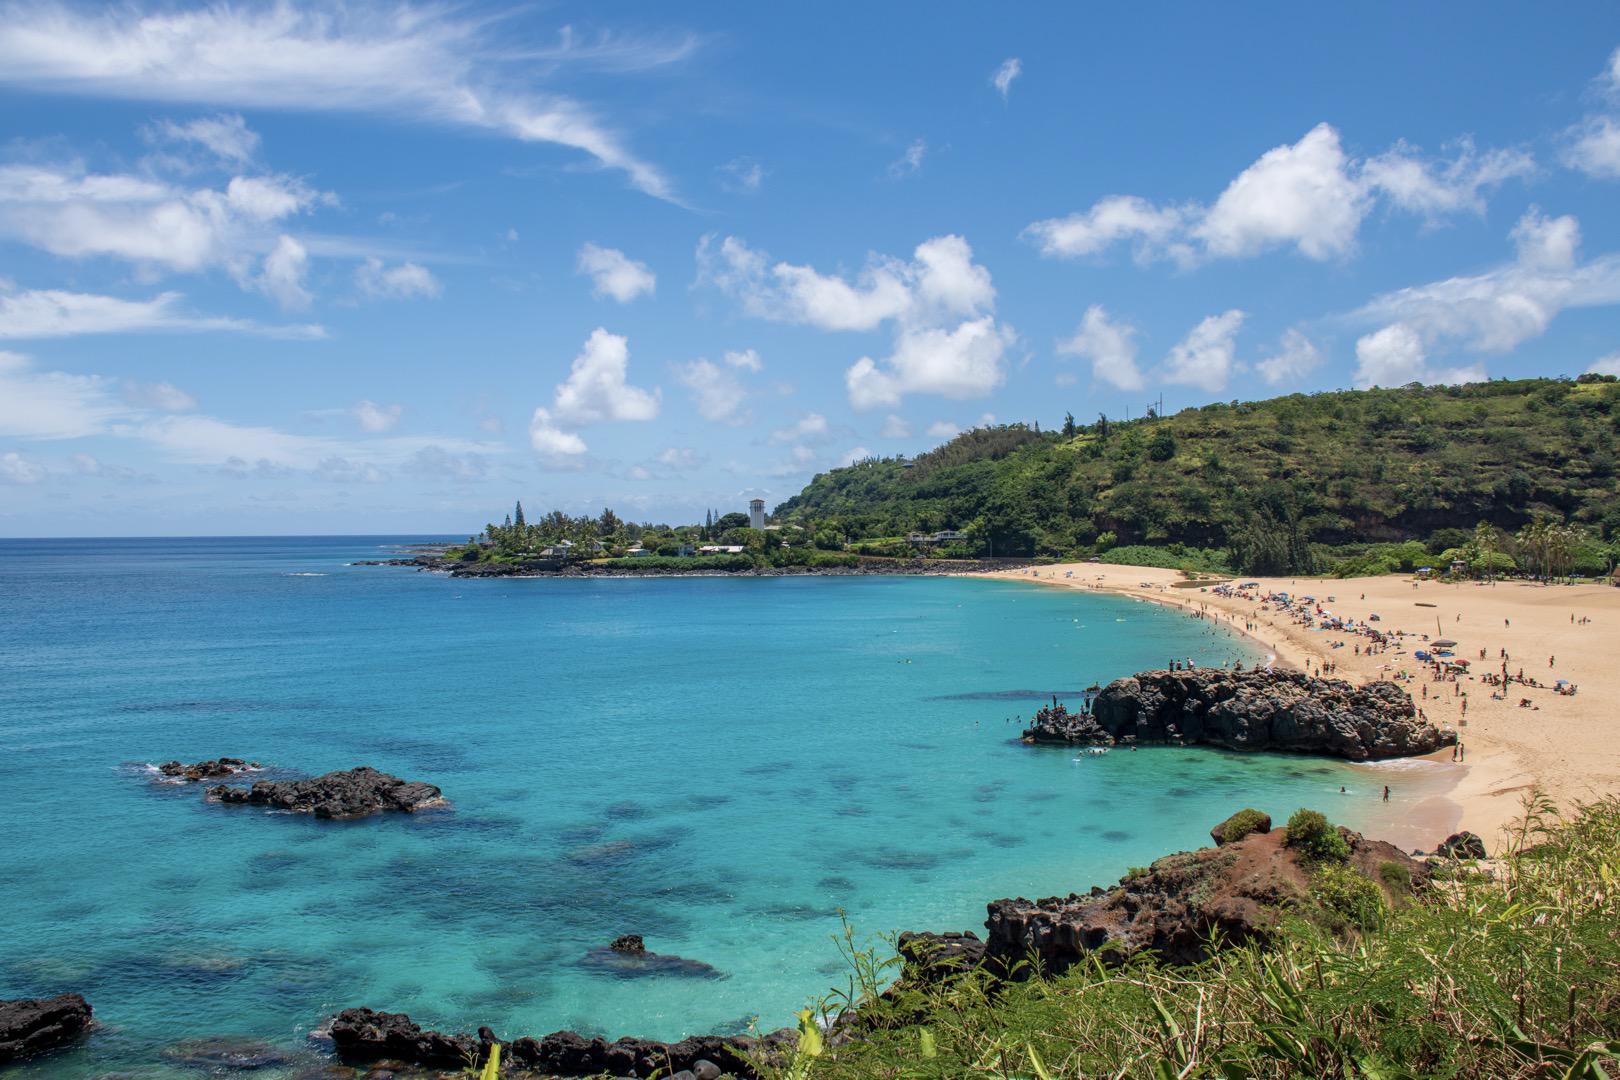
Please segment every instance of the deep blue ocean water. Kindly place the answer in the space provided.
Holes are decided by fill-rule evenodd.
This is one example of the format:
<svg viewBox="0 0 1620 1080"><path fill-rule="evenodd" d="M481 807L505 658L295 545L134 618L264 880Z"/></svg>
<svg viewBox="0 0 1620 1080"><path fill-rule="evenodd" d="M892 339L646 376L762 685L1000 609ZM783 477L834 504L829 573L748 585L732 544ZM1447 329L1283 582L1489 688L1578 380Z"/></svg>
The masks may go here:
<svg viewBox="0 0 1620 1080"><path fill-rule="evenodd" d="M1207 843L1208 827L1244 804L1285 815L1301 805L1338 806L1340 784L1372 801L1369 774L1335 763L1189 749L1115 753L1092 760L1016 744L1017 724L1041 699L1189 655L1204 664L1255 656L1252 646L1218 627L1150 604L1005 582L919 577L460 581L409 570L347 566L417 537L0 541L0 784L8 814L0 838L0 998L83 991L102 1025L86 1048L21 1070L30 1077L142 1071L177 1040L244 1035L295 1048L332 1011L361 1003L463 1031L487 1023L505 1036L562 1029L659 1037L789 1023L793 1010L845 979L833 940L843 910L861 938L899 929L981 929L987 899L1080 891L1173 850ZM442 786L453 811L339 823L206 803L200 788L156 785L147 764L222 754L309 774L366 764ZM724 978L623 978L581 964L589 950L633 931L653 950L710 963Z"/></svg>

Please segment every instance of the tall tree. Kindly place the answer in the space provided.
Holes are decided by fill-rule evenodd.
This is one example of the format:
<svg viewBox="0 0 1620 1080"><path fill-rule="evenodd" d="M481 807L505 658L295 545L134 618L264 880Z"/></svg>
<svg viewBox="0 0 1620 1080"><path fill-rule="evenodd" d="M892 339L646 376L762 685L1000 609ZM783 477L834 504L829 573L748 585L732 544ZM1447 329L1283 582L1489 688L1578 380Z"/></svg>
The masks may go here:
<svg viewBox="0 0 1620 1080"><path fill-rule="evenodd" d="M512 520L513 524L519 529L525 528L525 519L521 501L517 501L515 511Z"/></svg>

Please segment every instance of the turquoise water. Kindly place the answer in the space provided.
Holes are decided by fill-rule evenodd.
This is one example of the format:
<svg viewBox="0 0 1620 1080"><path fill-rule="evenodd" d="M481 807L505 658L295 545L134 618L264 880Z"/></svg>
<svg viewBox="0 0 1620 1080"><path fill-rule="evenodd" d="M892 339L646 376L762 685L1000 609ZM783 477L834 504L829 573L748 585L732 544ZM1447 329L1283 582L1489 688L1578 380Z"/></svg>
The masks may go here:
<svg viewBox="0 0 1620 1080"><path fill-rule="evenodd" d="M842 908L862 936L907 928L981 928L987 899L1084 890L1171 850L1207 842L1208 827L1242 804L1281 814L1368 787L1366 775L1335 763L1165 748L1088 760L1016 744L1017 716L1029 716L1042 697L1188 656L1209 664L1253 653L1227 631L1146 603L1003 582L909 577L470 581L345 563L382 554L379 538L0 542L0 785L9 811L0 846L6 881L0 940L0 998L81 990L104 1025L86 1049L23 1070L24 1075L87 1075L161 1059L162 1048L192 1036L252 1036L294 1048L331 1011L362 1003L464 1031L485 1023L506 1035L562 1029L657 1036L785 1023L808 998L844 981L832 936ZM453 812L336 823L207 804L199 788L155 785L144 763L225 755L308 773L368 764L443 787ZM620 978L580 964L587 951L627 931L646 935L649 948L713 964L720 979Z"/></svg>

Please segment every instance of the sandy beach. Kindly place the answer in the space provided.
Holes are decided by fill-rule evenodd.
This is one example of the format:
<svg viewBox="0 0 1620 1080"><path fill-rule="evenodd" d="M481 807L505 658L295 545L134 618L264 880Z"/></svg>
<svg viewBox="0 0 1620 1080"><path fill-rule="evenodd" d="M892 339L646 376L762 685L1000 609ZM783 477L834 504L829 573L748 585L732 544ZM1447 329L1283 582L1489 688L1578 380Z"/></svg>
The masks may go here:
<svg viewBox="0 0 1620 1080"><path fill-rule="evenodd" d="M1425 769L1422 786L1433 793L1416 804L1402 802L1401 819L1388 822L1405 840L1422 836L1431 844L1457 828L1473 830L1498 850L1526 792L1537 786L1562 806L1620 791L1620 733L1615 732L1615 701L1620 699L1620 590L1603 584L1544 586L1520 582L1450 584L1398 576L1343 579L1252 577L1235 580L1260 583L1255 595L1277 592L1312 596L1331 615L1363 623L1376 614L1379 629L1407 631L1403 646L1369 654L1365 636L1301 625L1289 612L1251 600L1216 594L1209 587L1175 587L1186 580L1179 571L1092 563L1075 563L984 575L1052 586L1117 593L1184 608L1251 636L1275 654L1279 664L1314 671L1330 663L1333 676L1360 683L1408 672L1407 687L1427 717L1458 732L1465 750L1465 762L1453 765L1450 750L1434 756L1435 773ZM1470 661L1473 673L1454 682L1432 682L1427 665L1412 655L1425 638L1454 638L1456 657ZM1501 670L1504 649L1510 674L1543 683L1543 689L1512 683L1503 698L1479 676ZM1550 688L1562 678L1579 688L1575 696L1559 695Z"/></svg>

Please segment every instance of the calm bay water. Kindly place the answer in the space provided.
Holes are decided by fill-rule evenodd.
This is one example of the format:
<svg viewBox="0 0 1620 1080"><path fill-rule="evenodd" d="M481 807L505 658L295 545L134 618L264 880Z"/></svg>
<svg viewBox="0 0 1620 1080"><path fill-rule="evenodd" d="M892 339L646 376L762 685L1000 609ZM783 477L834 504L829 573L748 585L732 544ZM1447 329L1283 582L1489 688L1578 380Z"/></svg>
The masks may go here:
<svg viewBox="0 0 1620 1080"><path fill-rule="evenodd" d="M85 1049L21 1069L22 1075L86 1075L162 1061L164 1047L197 1036L248 1036L295 1048L333 1010L362 1003L464 1031L487 1023L506 1036L558 1029L656 1036L785 1024L809 997L844 981L832 941L842 908L862 936L906 928L981 929L987 899L1080 891L1172 850L1206 843L1209 826L1243 804L1285 815L1300 805L1337 806L1339 785L1370 797L1369 775L1335 763L1166 748L1086 760L1016 744L1017 724L1041 699L1189 655L1206 664L1255 654L1230 632L1146 603L996 582L934 578L834 578L456 581L406 570L346 566L399 541L374 538L0 541L0 784L8 809L0 850L6 885L0 924L0 998L82 991L103 1025ZM336 823L207 804L199 788L155 785L145 764L225 754L309 774L363 764L441 785L454 811ZM645 934L650 949L711 963L723 979L621 978L580 964L586 952L625 932Z"/></svg>

